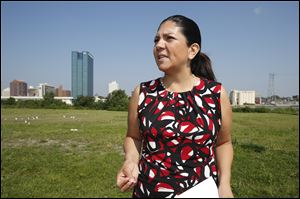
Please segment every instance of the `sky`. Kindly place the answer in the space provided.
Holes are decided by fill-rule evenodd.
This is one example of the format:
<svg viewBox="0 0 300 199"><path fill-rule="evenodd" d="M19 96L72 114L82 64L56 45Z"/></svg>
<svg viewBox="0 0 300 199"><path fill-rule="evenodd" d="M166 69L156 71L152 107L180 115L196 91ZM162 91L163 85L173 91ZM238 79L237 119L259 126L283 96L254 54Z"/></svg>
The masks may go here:
<svg viewBox="0 0 300 199"><path fill-rule="evenodd" d="M200 28L202 39L202 51L210 57L217 80L222 83L228 93L232 90L254 90L258 96L267 97L270 80L269 74L274 72L274 86L275 94L284 97L299 95L299 1L238 2L168 1L135 1L121 2L89 1L48 2L30 1L10 2L1 1L1 89L9 87L9 83L15 79L24 81L30 86L36 87L41 83L47 83L56 87L62 85L64 89L71 90L71 51L88 51L94 56L94 95L107 96L108 92L108 84L113 81L117 81L121 89L129 95L140 82L151 80L164 75L158 68L153 57L154 36L161 21L169 16L176 14L187 16L196 22Z"/></svg>

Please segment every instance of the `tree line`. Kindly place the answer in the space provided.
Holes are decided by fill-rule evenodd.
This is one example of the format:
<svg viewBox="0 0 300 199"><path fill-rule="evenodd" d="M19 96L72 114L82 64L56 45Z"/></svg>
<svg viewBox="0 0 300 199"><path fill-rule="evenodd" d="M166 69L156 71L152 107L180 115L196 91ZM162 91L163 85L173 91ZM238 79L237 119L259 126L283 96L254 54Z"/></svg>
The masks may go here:
<svg viewBox="0 0 300 199"><path fill-rule="evenodd" d="M89 96L79 96L73 100L73 105L69 105L62 101L54 98L54 93L50 92L45 94L42 100L15 100L15 98L11 97L5 100L1 100L1 107L20 108L41 108L64 109L94 109L99 110L122 111L127 111L128 108L129 98L124 90L115 90L106 97L103 101L101 100L95 102L95 97Z"/></svg>
<svg viewBox="0 0 300 199"><path fill-rule="evenodd" d="M233 107L232 110L234 112L255 113L271 113L288 114L297 115L299 114L299 110L298 108L286 107L275 107L270 108L266 107L255 107L246 106L242 107Z"/></svg>
<svg viewBox="0 0 300 199"><path fill-rule="evenodd" d="M73 100L73 105L69 105L65 103L60 100L54 99L54 93L50 92L45 94L42 100L20 100L16 101L13 97L11 97L5 100L1 100L1 107L20 108L41 108L64 109L94 109L98 110L121 111L128 111L128 105L130 97L127 96L124 90L115 90L106 97L104 101L100 100L96 102L94 97L88 96L80 96L76 99ZM292 114L299 115L299 109L291 108L274 108L272 109L264 107L252 107L246 106L244 107L233 107L232 110L234 112L245 112L250 113L248 112L267 113L277 113Z"/></svg>

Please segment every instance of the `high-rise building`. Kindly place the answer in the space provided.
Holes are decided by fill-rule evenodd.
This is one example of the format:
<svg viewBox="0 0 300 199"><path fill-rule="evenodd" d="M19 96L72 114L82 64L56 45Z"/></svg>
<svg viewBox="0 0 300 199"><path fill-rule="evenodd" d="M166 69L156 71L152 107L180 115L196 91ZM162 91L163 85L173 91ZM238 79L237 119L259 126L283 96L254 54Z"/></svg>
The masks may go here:
<svg viewBox="0 0 300 199"><path fill-rule="evenodd" d="M111 82L110 82L108 87L109 93L111 93L116 90L119 90L119 86L117 82L115 81Z"/></svg>
<svg viewBox="0 0 300 199"><path fill-rule="evenodd" d="M23 81L16 80L12 80L14 81L10 82L10 96L27 96L27 83Z"/></svg>
<svg viewBox="0 0 300 199"><path fill-rule="evenodd" d="M78 96L93 96L93 62L94 58L93 57L89 52L85 51L82 52L72 51L72 95L75 100Z"/></svg>

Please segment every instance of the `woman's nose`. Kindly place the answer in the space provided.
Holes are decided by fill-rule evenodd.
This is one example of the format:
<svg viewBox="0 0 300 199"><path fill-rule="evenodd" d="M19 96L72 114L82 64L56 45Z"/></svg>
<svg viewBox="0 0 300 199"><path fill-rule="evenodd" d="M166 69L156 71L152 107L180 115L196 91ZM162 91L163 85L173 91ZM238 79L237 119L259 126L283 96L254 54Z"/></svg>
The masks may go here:
<svg viewBox="0 0 300 199"><path fill-rule="evenodd" d="M163 39L159 39L156 44L155 46L157 50L162 49L165 47L165 41L164 43Z"/></svg>

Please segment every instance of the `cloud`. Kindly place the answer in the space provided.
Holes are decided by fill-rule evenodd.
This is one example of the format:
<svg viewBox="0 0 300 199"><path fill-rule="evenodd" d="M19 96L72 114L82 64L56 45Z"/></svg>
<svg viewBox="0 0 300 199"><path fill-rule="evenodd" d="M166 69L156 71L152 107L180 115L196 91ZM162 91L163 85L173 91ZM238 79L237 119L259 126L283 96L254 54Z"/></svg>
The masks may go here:
<svg viewBox="0 0 300 199"><path fill-rule="evenodd" d="M258 15L262 13L262 7L257 7L252 11L256 14L254 15Z"/></svg>

